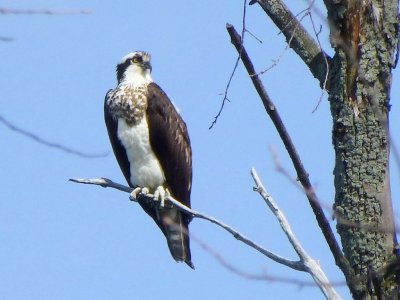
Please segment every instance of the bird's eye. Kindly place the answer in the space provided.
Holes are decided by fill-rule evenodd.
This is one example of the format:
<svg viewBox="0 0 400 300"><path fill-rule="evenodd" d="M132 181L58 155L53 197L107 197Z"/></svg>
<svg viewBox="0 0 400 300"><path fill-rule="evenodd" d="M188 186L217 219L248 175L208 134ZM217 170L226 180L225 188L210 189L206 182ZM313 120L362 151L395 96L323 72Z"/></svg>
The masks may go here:
<svg viewBox="0 0 400 300"><path fill-rule="evenodd" d="M132 63L139 63L141 60L141 58L139 57L134 57L131 59Z"/></svg>

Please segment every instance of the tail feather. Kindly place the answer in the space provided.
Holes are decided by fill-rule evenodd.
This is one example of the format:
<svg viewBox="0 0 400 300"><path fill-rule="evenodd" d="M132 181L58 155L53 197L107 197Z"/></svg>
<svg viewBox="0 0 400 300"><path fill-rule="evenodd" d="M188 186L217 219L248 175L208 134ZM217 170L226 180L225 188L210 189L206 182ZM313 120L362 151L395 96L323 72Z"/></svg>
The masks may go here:
<svg viewBox="0 0 400 300"><path fill-rule="evenodd" d="M181 261L185 262L185 263L194 270L194 266L191 260L190 243L188 225L188 221L176 207L171 207L173 208L168 208L160 212L160 221L163 232L167 240L168 246L172 256L177 261Z"/></svg>

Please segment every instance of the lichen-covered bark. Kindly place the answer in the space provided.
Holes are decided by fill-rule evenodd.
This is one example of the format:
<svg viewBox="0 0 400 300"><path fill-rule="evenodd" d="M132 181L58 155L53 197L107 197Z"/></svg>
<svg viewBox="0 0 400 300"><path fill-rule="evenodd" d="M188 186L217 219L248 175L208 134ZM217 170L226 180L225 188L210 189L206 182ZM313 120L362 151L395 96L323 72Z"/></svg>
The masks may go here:
<svg viewBox="0 0 400 300"><path fill-rule="evenodd" d="M398 0L349 0L347 1L336 1L327 6L329 19L331 26L331 41L335 51L330 71L330 101L333 120L333 141L336 157L334 173L335 179L335 210L338 222L337 228L341 238L345 255L354 269L359 281L359 287L355 298L378 298L380 293L384 299L398 299L398 287L394 275L386 279L378 278L379 286L368 285L367 277L379 270L395 258L395 242L389 180L389 130L388 126L389 96L391 81L391 70L394 65L395 52L397 48L397 20Z"/></svg>

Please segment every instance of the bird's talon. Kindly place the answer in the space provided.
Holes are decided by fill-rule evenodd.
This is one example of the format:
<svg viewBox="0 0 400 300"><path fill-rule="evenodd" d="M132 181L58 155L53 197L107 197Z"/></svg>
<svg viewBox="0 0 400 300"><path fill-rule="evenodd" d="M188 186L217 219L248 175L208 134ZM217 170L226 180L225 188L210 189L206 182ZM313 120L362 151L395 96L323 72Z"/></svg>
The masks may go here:
<svg viewBox="0 0 400 300"><path fill-rule="evenodd" d="M165 206L166 191L163 186L159 186L155 191L154 196L154 201L155 201L159 202L159 206L160 208L164 208Z"/></svg>
<svg viewBox="0 0 400 300"><path fill-rule="evenodd" d="M141 192L141 188L139 187L138 187L134 189L133 190L130 194L130 197L129 197L131 201L133 201L137 202L137 197L140 192Z"/></svg>
<svg viewBox="0 0 400 300"><path fill-rule="evenodd" d="M143 189L142 187L140 192L142 195L146 195L149 194L149 189L147 187L143 187Z"/></svg>
<svg viewBox="0 0 400 300"><path fill-rule="evenodd" d="M142 195L147 195L149 192L148 188L144 187L145 188L137 187L135 188L134 188L129 197L131 201L133 201L137 202L139 196Z"/></svg>

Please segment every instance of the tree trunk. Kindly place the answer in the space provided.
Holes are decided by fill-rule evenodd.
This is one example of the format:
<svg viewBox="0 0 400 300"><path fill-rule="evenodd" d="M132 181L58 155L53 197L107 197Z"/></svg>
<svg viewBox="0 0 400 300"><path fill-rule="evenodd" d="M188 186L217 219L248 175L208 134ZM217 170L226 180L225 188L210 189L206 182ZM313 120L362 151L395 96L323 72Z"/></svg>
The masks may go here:
<svg viewBox="0 0 400 300"><path fill-rule="evenodd" d="M389 101L391 82L391 71L395 64L395 54L397 47L398 21L397 17L398 7L398 0L366 0L326 1L331 32L331 42L336 51L330 67L329 80L330 94L329 98L333 120L333 142L336 158L334 173L335 195L335 210L338 224L337 229L341 239L344 253L356 273L357 290L351 290L355 299L398 299L398 286L395 273L383 276L381 270L396 258L396 240L390 190L389 158L390 142L388 123Z"/></svg>

